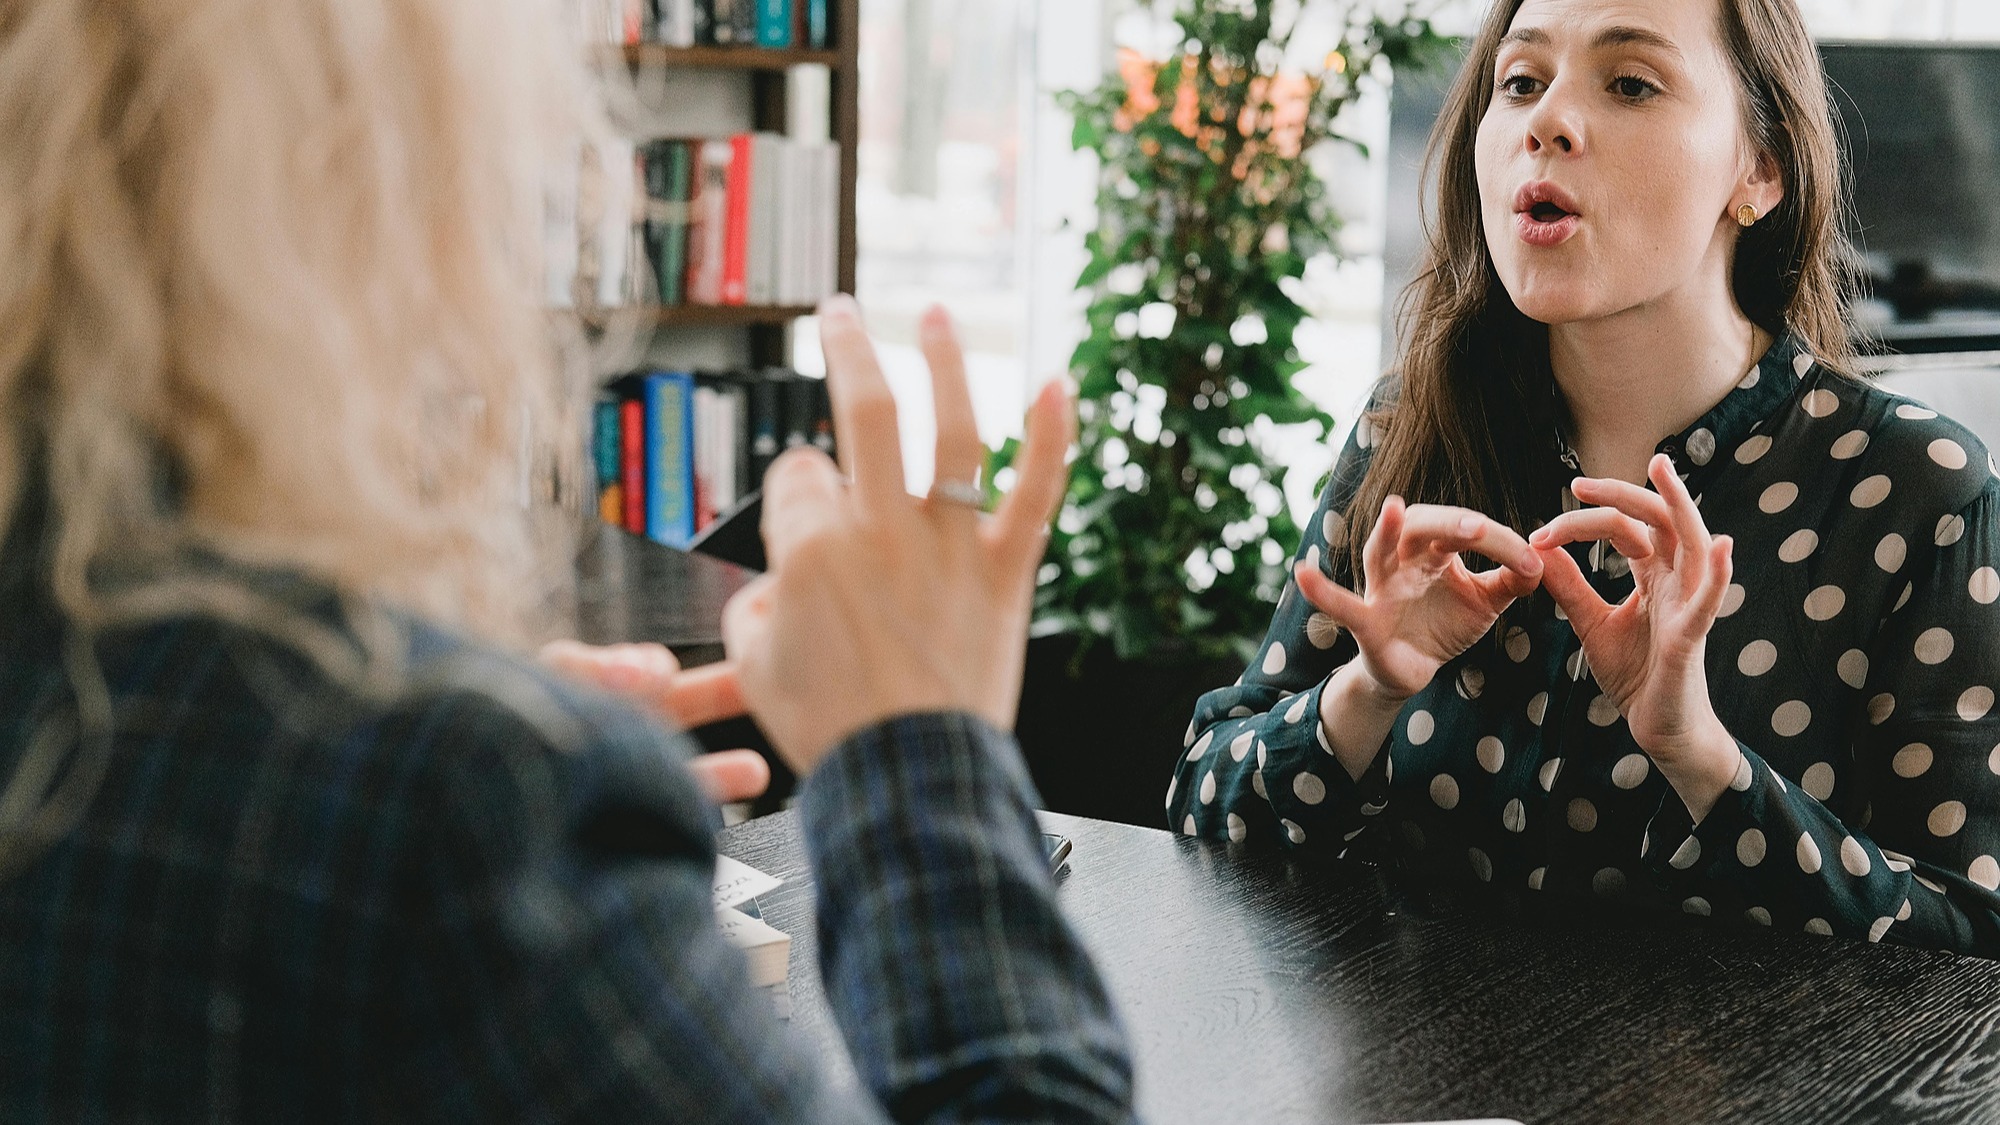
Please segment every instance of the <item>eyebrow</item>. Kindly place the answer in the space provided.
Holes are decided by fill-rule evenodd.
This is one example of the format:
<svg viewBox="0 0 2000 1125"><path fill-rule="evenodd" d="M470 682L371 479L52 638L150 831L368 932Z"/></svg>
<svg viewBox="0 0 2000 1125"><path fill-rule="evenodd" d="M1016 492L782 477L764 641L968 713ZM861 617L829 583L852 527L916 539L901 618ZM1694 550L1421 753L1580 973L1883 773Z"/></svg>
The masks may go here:
<svg viewBox="0 0 2000 1125"><path fill-rule="evenodd" d="M1623 46L1639 46L1650 47L1680 58L1682 53L1676 44L1661 34L1644 28L1620 25L1609 27L1598 33L1591 44L1596 49ZM1547 46L1552 42L1550 35L1542 29L1530 27L1510 31L1498 44L1502 47L1515 42L1526 45Z"/></svg>

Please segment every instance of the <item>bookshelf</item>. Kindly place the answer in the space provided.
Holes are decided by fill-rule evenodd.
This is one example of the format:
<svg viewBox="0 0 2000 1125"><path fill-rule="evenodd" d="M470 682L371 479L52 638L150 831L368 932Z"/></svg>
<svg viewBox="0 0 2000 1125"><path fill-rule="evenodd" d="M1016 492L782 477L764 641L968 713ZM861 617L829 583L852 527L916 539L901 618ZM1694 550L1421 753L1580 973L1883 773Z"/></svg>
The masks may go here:
<svg viewBox="0 0 2000 1125"><path fill-rule="evenodd" d="M856 268L855 202L858 141L858 0L786 0L804 23L806 4L825 33L825 48L613 42L584 47L585 62L622 87L611 100L612 124L625 142L588 147L573 203L578 249L569 285L560 269L551 272L550 301L569 304L587 332L610 332L603 383L593 401L589 439L600 520L667 545L684 546L755 490L765 466L786 446L805 443L831 451L832 429L824 382L790 372L793 332L823 294L854 289ZM668 0L581 0L622 16L616 31L633 38L667 22ZM693 27L710 26L706 11L771 15L770 0L704 0ZM562 245L561 208L556 208L552 245ZM656 3L658 20L644 20L641 6Z"/></svg>
<svg viewBox="0 0 2000 1125"><path fill-rule="evenodd" d="M714 135L736 131L785 132L790 67L808 64L824 65L830 74L828 138L839 148L838 195L836 207L835 283L839 292L854 292L856 268L856 187L859 123L859 0L829 0L827 48L773 48L739 45L672 46L656 43L609 45L594 49L596 64L628 66L637 77L672 78L683 91L692 83L721 88L719 101L735 103L737 89L748 83L748 115L707 126ZM736 335L735 343L706 341L705 357L730 351L751 368L786 366L790 360L790 335L795 321L814 312L809 305L689 305L643 307L642 323L654 333L655 354L673 357L676 333L725 331Z"/></svg>

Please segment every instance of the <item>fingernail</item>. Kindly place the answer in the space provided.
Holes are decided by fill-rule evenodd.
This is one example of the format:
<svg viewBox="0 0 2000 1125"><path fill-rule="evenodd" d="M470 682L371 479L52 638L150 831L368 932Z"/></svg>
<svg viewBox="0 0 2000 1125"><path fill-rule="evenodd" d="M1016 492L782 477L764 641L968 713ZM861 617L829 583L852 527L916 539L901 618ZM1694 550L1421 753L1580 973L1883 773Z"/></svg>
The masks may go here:
<svg viewBox="0 0 2000 1125"><path fill-rule="evenodd" d="M819 314L824 319L836 320L858 321L859 317L858 305L852 296L842 293L837 293L821 300L818 310Z"/></svg>

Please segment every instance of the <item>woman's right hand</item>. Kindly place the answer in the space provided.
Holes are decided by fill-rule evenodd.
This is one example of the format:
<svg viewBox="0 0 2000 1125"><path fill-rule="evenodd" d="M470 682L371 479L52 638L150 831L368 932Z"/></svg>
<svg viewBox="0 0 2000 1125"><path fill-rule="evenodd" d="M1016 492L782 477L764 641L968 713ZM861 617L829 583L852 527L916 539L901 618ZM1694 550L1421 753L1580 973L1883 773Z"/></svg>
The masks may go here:
<svg viewBox="0 0 2000 1125"><path fill-rule="evenodd" d="M1461 508L1422 504L1406 506L1400 497L1388 497L1361 554L1362 595L1343 588L1315 567L1298 566L1295 577L1302 595L1352 636L1360 652L1347 673L1357 678L1355 686L1378 702L1399 705L1427 685L1445 663L1463 652L1493 627L1500 613L1514 600L1532 592L1541 580L1543 561L1519 534L1483 515ZM1473 574L1460 555L1474 550L1500 564L1493 570Z"/></svg>
<svg viewBox="0 0 2000 1125"><path fill-rule="evenodd" d="M1002 729L1011 729L1018 702L1036 569L1046 548L1048 525L1066 490L1066 454L1075 432L1075 412L1064 384L1046 386L1030 409L1014 487L990 516L944 489L923 500L906 493L895 404L851 298L837 297L821 305L821 331L844 474L824 454L805 446L780 456L766 476L763 525L770 570L731 600L723 617L724 640L750 709L780 754L803 776L847 736L899 715L931 711L969 712ZM935 308L923 317L919 339L931 372L936 428L935 479L970 487L984 461L958 341L947 315Z"/></svg>

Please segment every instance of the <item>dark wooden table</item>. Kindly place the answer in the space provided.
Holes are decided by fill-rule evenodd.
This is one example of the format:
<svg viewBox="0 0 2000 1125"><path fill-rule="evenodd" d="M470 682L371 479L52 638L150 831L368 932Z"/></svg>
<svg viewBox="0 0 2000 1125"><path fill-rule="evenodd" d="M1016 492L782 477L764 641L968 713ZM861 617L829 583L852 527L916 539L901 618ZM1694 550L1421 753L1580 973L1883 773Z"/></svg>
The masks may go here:
<svg viewBox="0 0 2000 1125"><path fill-rule="evenodd" d="M1318 864L1119 824L1047 814L1046 825L1075 841L1059 897L1103 968L1136 1045L1142 1111L1152 1123L1385 1122L1502 1116L1529 1122L2000 1122L2000 962L1782 933L1552 928L1478 913L1401 909L1398 892L1370 867ZM789 984L796 1027L845 1062L816 974L811 885L792 813L753 820L721 834L722 851L788 881L761 901L767 919L793 936Z"/></svg>

